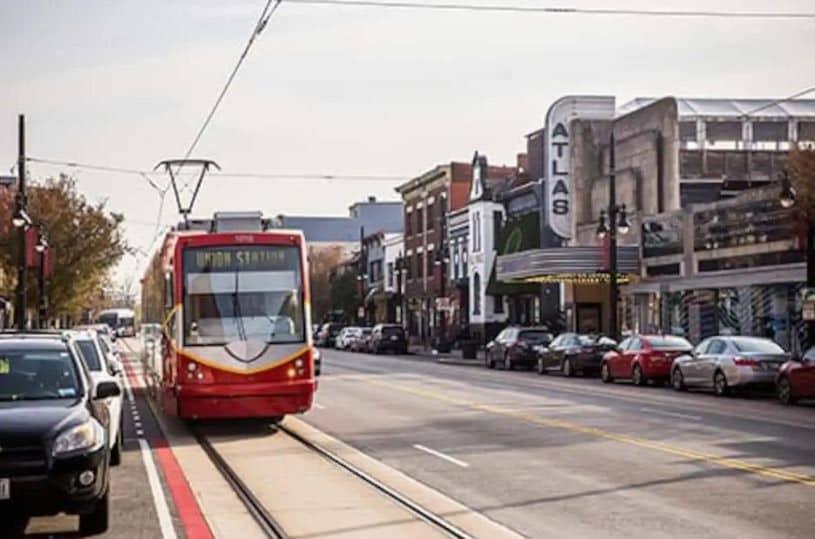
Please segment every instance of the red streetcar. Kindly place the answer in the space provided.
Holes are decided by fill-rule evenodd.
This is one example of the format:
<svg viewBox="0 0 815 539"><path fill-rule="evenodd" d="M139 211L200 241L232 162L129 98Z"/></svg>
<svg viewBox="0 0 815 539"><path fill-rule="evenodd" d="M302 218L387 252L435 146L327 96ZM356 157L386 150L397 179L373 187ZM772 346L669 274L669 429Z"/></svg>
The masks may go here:
<svg viewBox="0 0 815 539"><path fill-rule="evenodd" d="M310 301L305 240L301 231L269 230L269 222L257 214L216 214L213 220L191 221L187 229L169 233L142 281L143 322L163 324L162 346L152 367L147 361L148 378L153 384L152 389L165 413L184 418L267 418L277 422L286 414L303 413L311 407L316 386L310 319Z"/></svg>

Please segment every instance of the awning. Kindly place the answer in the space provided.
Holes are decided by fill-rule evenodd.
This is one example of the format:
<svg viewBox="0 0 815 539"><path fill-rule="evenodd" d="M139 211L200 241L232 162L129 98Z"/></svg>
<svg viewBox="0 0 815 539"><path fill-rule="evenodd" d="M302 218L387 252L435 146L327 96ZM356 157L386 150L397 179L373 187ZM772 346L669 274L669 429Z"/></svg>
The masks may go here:
<svg viewBox="0 0 815 539"><path fill-rule="evenodd" d="M798 263L778 266L769 266L753 268L746 268L698 274L690 277L653 280L647 280L628 286L622 287L621 293L626 295L661 292L675 292L689 290L738 288L742 287L801 283L806 281L806 263Z"/></svg>
<svg viewBox="0 0 815 539"><path fill-rule="evenodd" d="M528 282L548 276L564 280L570 275L583 276L607 273L607 259L606 250L600 246L588 247L560 247L529 250L497 257L497 280L507 282ZM638 246L618 246L617 255L617 265L619 274L640 274L640 251Z"/></svg>

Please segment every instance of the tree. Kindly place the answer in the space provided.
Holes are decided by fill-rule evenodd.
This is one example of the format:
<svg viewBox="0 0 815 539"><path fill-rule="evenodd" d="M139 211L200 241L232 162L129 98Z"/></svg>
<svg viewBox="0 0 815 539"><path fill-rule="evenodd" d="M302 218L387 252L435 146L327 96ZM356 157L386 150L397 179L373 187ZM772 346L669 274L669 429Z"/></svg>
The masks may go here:
<svg viewBox="0 0 815 539"><path fill-rule="evenodd" d="M793 148L789 155L788 166L791 182L796 192L796 206L805 216L810 217L815 214L815 147L803 147Z"/></svg>
<svg viewBox="0 0 815 539"><path fill-rule="evenodd" d="M326 319L332 308L332 285L330 281L331 276L335 269L341 265L345 256L344 247L332 245L323 247L309 246L309 273L313 322L321 321Z"/></svg>
<svg viewBox="0 0 815 539"><path fill-rule="evenodd" d="M76 181L69 176L61 175L56 179L49 179L40 184L32 184L28 190L28 212L35 224L45 230L54 259L54 271L48 286L49 316L75 315L91 304L106 282L109 272L128 250L121 225L124 219L122 215L107 211L105 202L91 204L77 190ZM0 232L4 245L15 245L16 233L12 233L9 224L14 205L13 201L14 191L4 192L0 206ZM16 275L17 259L17 249L7 248L0 253L0 267L9 282L11 275ZM35 272L29 271L29 281L28 308L34 308L38 302Z"/></svg>
<svg viewBox="0 0 815 539"><path fill-rule="evenodd" d="M343 313L343 318L345 322L350 322L356 319L356 309L360 305L357 276L357 272L349 269L347 265L339 266L333 276L330 282L331 286L331 293L332 307L334 311L338 311Z"/></svg>

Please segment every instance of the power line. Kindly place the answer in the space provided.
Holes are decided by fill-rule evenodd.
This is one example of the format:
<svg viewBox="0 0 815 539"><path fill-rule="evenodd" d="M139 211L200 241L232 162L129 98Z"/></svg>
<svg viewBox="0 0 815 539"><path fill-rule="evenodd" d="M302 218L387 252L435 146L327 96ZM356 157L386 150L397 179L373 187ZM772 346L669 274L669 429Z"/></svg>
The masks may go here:
<svg viewBox="0 0 815 539"><path fill-rule="evenodd" d="M261 14L243 51L239 57L225 84L186 153L184 159L188 159L196 147L216 112L249 52L256 39L265 28L269 20L283 0L274 0L274 6L271 5L273 0L267 0L266 4Z"/></svg>
<svg viewBox="0 0 815 539"><path fill-rule="evenodd" d="M148 184L152 188L161 194L167 191L168 187L159 187L155 181L150 177L148 172L140 170L128 168L111 166L82 163L67 161L62 161L32 157L27 157L25 161L36 163L77 169L92 170L98 171L137 175L141 176Z"/></svg>
<svg viewBox="0 0 815 539"><path fill-rule="evenodd" d="M237 172L233 173L225 172L212 172L207 177L220 178L283 180L314 180L337 181L381 181L385 182L406 181L412 176L400 175L338 174L334 173L274 173L252 172ZM54 166L60 166L95 171L119 173L131 175L147 176L148 171L122 167L46 159L31 157L27 161ZM166 192L168 188L159 188L160 193Z"/></svg>
<svg viewBox="0 0 815 539"><path fill-rule="evenodd" d="M449 2L439 3L432 3L420 1L344 0L286 0L291 3L353 7L365 7L459 11L534 13L569 15L624 16L667 17L715 18L761 19L815 19L815 12L766 12L744 11L692 10L656 10L613 8L587 8L484 4L458 3Z"/></svg>
<svg viewBox="0 0 815 539"><path fill-rule="evenodd" d="M773 100L759 107L744 114L744 116L750 116L776 105L781 103L793 101L798 98L811 93L815 92L815 86L800 91L793 94L785 98Z"/></svg>

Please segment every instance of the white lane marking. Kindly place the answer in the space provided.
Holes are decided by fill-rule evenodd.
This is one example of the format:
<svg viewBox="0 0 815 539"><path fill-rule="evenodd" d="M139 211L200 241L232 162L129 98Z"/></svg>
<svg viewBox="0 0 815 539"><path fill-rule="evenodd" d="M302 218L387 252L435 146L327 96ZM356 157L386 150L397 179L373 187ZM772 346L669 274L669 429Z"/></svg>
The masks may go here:
<svg viewBox="0 0 815 539"><path fill-rule="evenodd" d="M131 405L131 408L135 407L135 403L133 393L128 379L129 377L126 371L122 377L127 398Z"/></svg>
<svg viewBox="0 0 815 539"><path fill-rule="evenodd" d="M134 422L134 427L139 430L143 429L142 428L142 426L141 422L137 421Z"/></svg>
<svg viewBox="0 0 815 539"><path fill-rule="evenodd" d="M158 475L150 447L147 441L140 438L138 441L153 498L154 504L158 518L162 535L164 539L176 539L177 537L172 521L167 503Z"/></svg>
<svg viewBox="0 0 815 539"><path fill-rule="evenodd" d="M143 430L137 430L136 433L139 437L143 437L144 435L144 434Z"/></svg>
<svg viewBox="0 0 815 539"><path fill-rule="evenodd" d="M463 468L469 467L469 464L465 462L440 452L426 447L418 444L414 444L413 447L416 449L437 457L454 464Z"/></svg>
<svg viewBox="0 0 815 539"><path fill-rule="evenodd" d="M324 410L326 409L325 406L322 405L317 403L313 403L313 407L316 409L320 410Z"/></svg>
<svg viewBox="0 0 815 539"><path fill-rule="evenodd" d="M698 416L679 413L671 412L650 408L642 407L639 411L661 415L696 421L701 421L702 417Z"/></svg>

